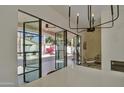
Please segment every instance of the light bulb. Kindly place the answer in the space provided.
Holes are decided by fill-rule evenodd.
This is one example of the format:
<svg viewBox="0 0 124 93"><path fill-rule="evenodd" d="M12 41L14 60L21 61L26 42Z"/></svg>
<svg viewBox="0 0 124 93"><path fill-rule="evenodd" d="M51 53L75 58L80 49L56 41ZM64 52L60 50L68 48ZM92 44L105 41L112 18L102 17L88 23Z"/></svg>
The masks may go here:
<svg viewBox="0 0 124 93"><path fill-rule="evenodd" d="M79 16L79 13L77 13L77 16Z"/></svg>
<svg viewBox="0 0 124 93"><path fill-rule="evenodd" d="M94 14L92 12L92 17L94 17Z"/></svg>

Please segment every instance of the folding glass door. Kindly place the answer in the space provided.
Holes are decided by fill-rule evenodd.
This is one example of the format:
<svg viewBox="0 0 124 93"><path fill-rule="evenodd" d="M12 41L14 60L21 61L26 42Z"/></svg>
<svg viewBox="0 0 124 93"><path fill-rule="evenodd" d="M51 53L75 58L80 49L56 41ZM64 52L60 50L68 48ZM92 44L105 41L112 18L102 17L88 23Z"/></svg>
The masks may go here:
<svg viewBox="0 0 124 93"><path fill-rule="evenodd" d="M40 26L41 22L38 20L36 21L32 21L24 22L23 25L23 66L24 70L23 68L24 72L23 70L24 74L24 82L30 82L39 78L40 76L41 78L41 58L40 60L41 56L40 58L41 54L41 39L40 30Z"/></svg>
<svg viewBox="0 0 124 93"><path fill-rule="evenodd" d="M37 79L41 77L49 74L50 72L55 71L64 67L67 66L67 52L68 52L68 56L72 56L73 55L70 46L70 42L67 46L67 34L68 31L61 27L49 22L32 15L21 10L18 11L20 11L18 14L18 23L17 46L17 53L18 53L17 57L18 67L17 66L18 72L17 70L18 78L18 82L19 84L23 84L25 82L27 83ZM71 40L68 38L71 43L71 47L75 47L76 53L75 58L78 65L80 62L80 37L77 35L76 34L72 35L68 34L71 38L75 40ZM68 49L69 51L67 51L67 47L68 45ZM74 38L72 38L73 35ZM71 60L71 58L68 59Z"/></svg>
<svg viewBox="0 0 124 93"><path fill-rule="evenodd" d="M80 49L81 45L81 38L78 34L76 37L76 55L77 53L76 57L77 61L76 59L77 63L76 61L77 65L79 65L81 64L81 47Z"/></svg>
<svg viewBox="0 0 124 93"><path fill-rule="evenodd" d="M80 42L81 38L79 35L75 35L73 38L73 60L75 64L80 65L81 63L81 51L80 53L81 49L80 47L81 45L81 40Z"/></svg>
<svg viewBox="0 0 124 93"><path fill-rule="evenodd" d="M67 31L60 31L62 32L57 32L55 35L55 41L56 47L56 51L55 55L56 59L55 65L56 69L60 69L66 66L67 66Z"/></svg>

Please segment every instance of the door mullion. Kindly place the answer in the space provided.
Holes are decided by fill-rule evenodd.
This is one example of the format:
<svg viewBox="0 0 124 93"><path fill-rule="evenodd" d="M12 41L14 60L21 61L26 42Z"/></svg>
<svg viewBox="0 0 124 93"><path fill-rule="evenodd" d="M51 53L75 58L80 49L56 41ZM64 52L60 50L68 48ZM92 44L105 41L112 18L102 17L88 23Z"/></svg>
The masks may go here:
<svg viewBox="0 0 124 93"><path fill-rule="evenodd" d="M25 46L25 21L23 24L23 74L24 72L23 77L24 82L26 82L25 75L25 71L26 63L26 59Z"/></svg>
<svg viewBox="0 0 124 93"><path fill-rule="evenodd" d="M41 56L42 58L42 52L41 54L42 50L41 52L42 48L42 45L41 40L42 42L41 38L42 34L42 20L39 19L39 78L42 77L42 61Z"/></svg>

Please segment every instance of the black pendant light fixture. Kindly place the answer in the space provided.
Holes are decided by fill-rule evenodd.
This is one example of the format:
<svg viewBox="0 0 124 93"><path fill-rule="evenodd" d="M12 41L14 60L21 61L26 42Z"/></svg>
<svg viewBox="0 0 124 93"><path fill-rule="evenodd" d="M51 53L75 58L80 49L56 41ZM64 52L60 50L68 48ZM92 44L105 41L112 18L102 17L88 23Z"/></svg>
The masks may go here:
<svg viewBox="0 0 124 93"><path fill-rule="evenodd" d="M95 17L93 13L92 12L92 7L93 6L89 5L87 7L88 16L88 20L89 26L88 28L82 27L81 29L79 26L79 22L80 16L78 12L77 15L77 20L76 27L71 27L71 6L69 6L69 16L68 14L69 18L69 28L72 29L76 29L78 33L79 32L83 32L84 31L91 32L95 31L95 28L112 28L114 25L114 21L118 19L119 17L119 5L116 5L116 15L117 13L116 17L114 17L115 13L114 12L114 6L112 5L110 5L111 16L111 20L106 21L108 22L101 23L97 25L95 25ZM101 26L109 23L111 23L111 26L107 27L105 27ZM79 31L80 30L82 31Z"/></svg>

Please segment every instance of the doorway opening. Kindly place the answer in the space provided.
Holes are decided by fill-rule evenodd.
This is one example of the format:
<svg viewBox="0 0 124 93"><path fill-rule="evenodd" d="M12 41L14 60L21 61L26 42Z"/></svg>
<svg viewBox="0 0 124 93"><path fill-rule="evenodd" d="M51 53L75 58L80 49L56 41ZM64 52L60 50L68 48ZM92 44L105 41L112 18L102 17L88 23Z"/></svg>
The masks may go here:
<svg viewBox="0 0 124 93"><path fill-rule="evenodd" d="M99 69L101 69L101 31L100 30L102 29L96 29L96 31L92 32L84 32L83 35L83 40L82 38L83 44L83 64L81 65L88 67Z"/></svg>
<svg viewBox="0 0 124 93"><path fill-rule="evenodd" d="M27 83L37 79L41 77L41 67L40 63L41 65L40 56L41 56L40 49L41 49L40 42L41 37L40 36L40 23L41 23L39 19L25 14L20 12L18 12L18 21L17 38L17 60L18 68L17 66L18 82L20 84Z"/></svg>
<svg viewBox="0 0 124 93"><path fill-rule="evenodd" d="M67 32L67 54L68 66L75 64L80 65L81 63L81 40L80 42L81 38L79 35L74 34L70 32Z"/></svg>
<svg viewBox="0 0 124 93"><path fill-rule="evenodd" d="M30 14L19 9L18 14L17 41L17 65L18 63L17 70L18 80L18 84L21 84L28 83L50 74L51 73L56 71L69 65L70 64L79 64L81 60L80 53L80 36L74 33L63 28L52 23L37 17ZM71 35L73 37L68 37Z"/></svg>

